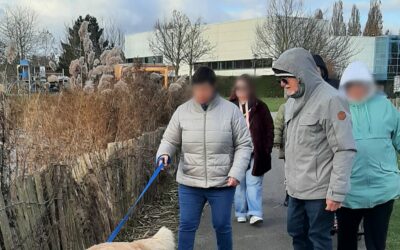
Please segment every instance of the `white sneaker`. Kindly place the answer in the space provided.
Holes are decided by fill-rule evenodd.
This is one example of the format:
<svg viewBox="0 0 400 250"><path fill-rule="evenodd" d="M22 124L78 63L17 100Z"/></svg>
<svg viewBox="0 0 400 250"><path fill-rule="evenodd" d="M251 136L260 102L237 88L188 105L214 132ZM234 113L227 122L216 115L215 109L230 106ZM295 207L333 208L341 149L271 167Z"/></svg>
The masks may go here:
<svg viewBox="0 0 400 250"><path fill-rule="evenodd" d="M250 219L250 223L251 225L255 225L263 222L263 219L260 217L256 216L252 216Z"/></svg>
<svg viewBox="0 0 400 250"><path fill-rule="evenodd" d="M246 223L247 219L246 217L237 217L237 222L240 223Z"/></svg>

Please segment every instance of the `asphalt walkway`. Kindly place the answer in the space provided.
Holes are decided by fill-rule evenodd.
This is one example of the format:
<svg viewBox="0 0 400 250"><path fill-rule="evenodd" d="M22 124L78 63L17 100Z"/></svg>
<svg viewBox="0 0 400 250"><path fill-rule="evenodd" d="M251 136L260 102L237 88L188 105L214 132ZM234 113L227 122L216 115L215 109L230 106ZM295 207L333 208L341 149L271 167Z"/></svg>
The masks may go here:
<svg viewBox="0 0 400 250"><path fill-rule="evenodd" d="M286 208L283 204L285 194L283 161L277 158L278 152L274 148L272 162L272 170L268 172L264 178L264 192L263 196L264 212L264 223L255 227L248 224L239 224L233 221L234 243L234 250L263 250L267 249L274 250L282 250L291 249L291 240L286 231ZM206 206L199 230L196 236L196 249L207 250L216 250L216 241L210 218L210 209Z"/></svg>
<svg viewBox="0 0 400 250"><path fill-rule="evenodd" d="M248 223L244 224L240 224L235 221L232 210L233 230L234 250L288 250L293 249L291 245L291 238L287 235L286 228L286 215L287 209L283 205L285 193L284 180L284 161L277 158L278 152L275 148L272 155L272 170L267 173L264 178L264 191L263 195L264 223L258 226L250 226ZM204 211L200 227L196 236L196 250L216 250L216 241L211 222L210 209L208 205ZM362 239L359 243L359 250L365 249ZM333 248L336 249L336 243Z"/></svg>

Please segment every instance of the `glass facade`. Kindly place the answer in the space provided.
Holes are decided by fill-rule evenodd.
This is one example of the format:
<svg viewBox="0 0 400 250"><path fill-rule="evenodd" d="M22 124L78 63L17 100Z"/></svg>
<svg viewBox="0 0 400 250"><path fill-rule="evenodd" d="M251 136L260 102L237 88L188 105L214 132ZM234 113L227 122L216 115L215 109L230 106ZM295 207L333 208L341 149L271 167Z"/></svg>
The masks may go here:
<svg viewBox="0 0 400 250"><path fill-rule="evenodd" d="M394 77L400 75L400 36L392 36L394 37L389 37L389 49L388 68L388 80L394 80Z"/></svg>
<svg viewBox="0 0 400 250"><path fill-rule="evenodd" d="M195 70L201 66L207 66L213 69L214 70L225 70L246 69L253 69L254 67L254 59L248 59L246 60L238 60L224 61L202 62L196 63L194 64L194 68ZM271 68L272 66L272 62L273 62L272 58L264 58L262 59L257 59L256 62L256 68Z"/></svg>
<svg viewBox="0 0 400 250"><path fill-rule="evenodd" d="M381 81L392 81L396 75L400 75L400 36L384 36L376 38L375 48L374 69L374 73L376 80Z"/></svg>
<svg viewBox="0 0 400 250"><path fill-rule="evenodd" d="M161 56L150 56L148 57L127 58L126 60L126 63L135 63L133 62L139 63L137 62L144 64L162 64L163 62L163 57Z"/></svg>

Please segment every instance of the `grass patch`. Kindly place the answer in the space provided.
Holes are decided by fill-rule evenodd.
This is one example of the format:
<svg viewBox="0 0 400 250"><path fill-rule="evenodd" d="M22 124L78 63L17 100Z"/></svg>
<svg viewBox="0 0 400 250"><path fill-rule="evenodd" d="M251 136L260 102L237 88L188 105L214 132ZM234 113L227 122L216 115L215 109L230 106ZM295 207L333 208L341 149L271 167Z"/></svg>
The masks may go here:
<svg viewBox="0 0 400 250"><path fill-rule="evenodd" d="M398 199L395 203L393 212L391 218L389 229L387 241L387 249L390 250L396 250L400 249L400 202Z"/></svg>
<svg viewBox="0 0 400 250"><path fill-rule="evenodd" d="M275 98L265 97L260 99L266 103L271 112L277 112L281 104L285 103L286 102L285 98Z"/></svg>

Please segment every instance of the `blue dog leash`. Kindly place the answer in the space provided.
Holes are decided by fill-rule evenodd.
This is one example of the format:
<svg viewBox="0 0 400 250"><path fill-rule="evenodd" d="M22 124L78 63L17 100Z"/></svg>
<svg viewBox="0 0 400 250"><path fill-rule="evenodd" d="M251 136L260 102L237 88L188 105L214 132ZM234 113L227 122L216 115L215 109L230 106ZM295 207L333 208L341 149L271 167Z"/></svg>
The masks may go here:
<svg viewBox="0 0 400 250"><path fill-rule="evenodd" d="M108 238L106 242L108 243L113 242L113 241L116 237L131 215L133 213L134 209L152 184L156 179L159 174L164 167L164 162L159 160L162 160L160 156L157 160L157 162L161 162L159 166L158 166L153 174L142 192L136 200L132 206L131 206L126 214ZM170 161L169 159L168 164Z"/></svg>

